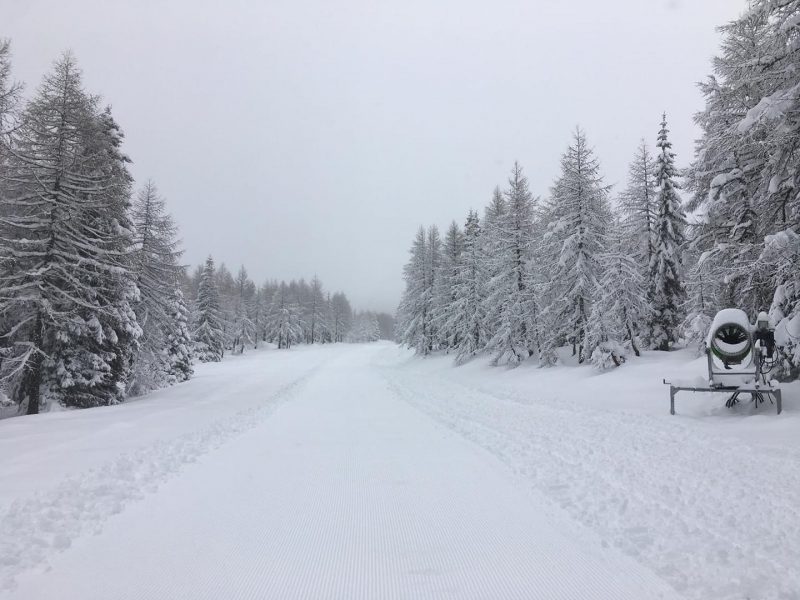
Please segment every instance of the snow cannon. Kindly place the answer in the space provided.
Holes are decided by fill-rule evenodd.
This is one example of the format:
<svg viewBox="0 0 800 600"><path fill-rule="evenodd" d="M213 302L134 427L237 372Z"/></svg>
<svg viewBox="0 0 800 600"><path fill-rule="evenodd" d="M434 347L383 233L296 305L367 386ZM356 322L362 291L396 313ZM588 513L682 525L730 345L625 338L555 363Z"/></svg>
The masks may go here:
<svg viewBox="0 0 800 600"><path fill-rule="evenodd" d="M781 390L777 382L768 379L769 374L776 361L774 330L771 326L768 315L762 311L757 317L755 327L751 325L744 310L729 308L718 312L713 320L705 341L708 371L708 386L663 382L670 387L670 413L675 415L675 395L681 391L713 393L722 392L729 394L725 405L730 408L737 404L741 394L749 394L755 405L763 404L767 398L776 405L778 415L782 410Z"/></svg>
<svg viewBox="0 0 800 600"><path fill-rule="evenodd" d="M715 388L737 386L754 382L757 378L756 357L753 345L752 328L745 312L739 309L729 308L718 312L711 325L705 342L708 359L709 385Z"/></svg>

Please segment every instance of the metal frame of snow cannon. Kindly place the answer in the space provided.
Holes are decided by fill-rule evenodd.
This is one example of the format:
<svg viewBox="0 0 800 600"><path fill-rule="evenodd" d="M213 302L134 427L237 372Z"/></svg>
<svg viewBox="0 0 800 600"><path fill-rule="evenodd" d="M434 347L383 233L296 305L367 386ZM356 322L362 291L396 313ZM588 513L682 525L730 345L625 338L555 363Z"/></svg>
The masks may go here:
<svg viewBox="0 0 800 600"><path fill-rule="evenodd" d="M774 332L769 326L768 317L763 313L759 314L755 330L750 324L744 312L737 309L727 309L720 312L715 318L708 335L705 346L710 384L706 387L675 385L663 379L663 383L670 386L670 414L675 415L675 395L680 391L703 392L707 393L722 392L730 394L725 406L731 408L737 403L740 394L749 393L756 405L764 403L767 398L776 405L777 414L782 413L782 397L780 388L767 380L767 374L774 363L773 358L775 349ZM740 336L737 341L741 347L733 346L730 355L720 350L717 336L723 328L728 328ZM732 369L726 361L728 357L737 368L746 357L748 361L742 368ZM715 363L715 353L722 362L722 366ZM741 338L742 333L746 334L746 340ZM734 384L738 378L738 384Z"/></svg>

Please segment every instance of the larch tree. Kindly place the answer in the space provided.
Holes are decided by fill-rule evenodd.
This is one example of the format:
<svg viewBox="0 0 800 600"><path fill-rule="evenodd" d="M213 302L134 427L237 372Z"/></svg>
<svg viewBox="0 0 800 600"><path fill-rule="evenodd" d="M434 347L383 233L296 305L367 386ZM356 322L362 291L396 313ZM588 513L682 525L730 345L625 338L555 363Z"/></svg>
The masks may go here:
<svg viewBox="0 0 800 600"><path fill-rule="evenodd" d="M241 266L235 279L235 290L233 331L232 352L243 354L246 346L255 344L256 334L256 327L251 317L256 291L255 286L249 278L245 267Z"/></svg>
<svg viewBox="0 0 800 600"><path fill-rule="evenodd" d="M311 281L309 288L309 296L307 302L307 315L305 319L308 326L308 343L312 343L323 342L327 338L329 325L327 321L326 306L326 301L322 283L319 278L315 275Z"/></svg>
<svg viewBox="0 0 800 600"><path fill-rule="evenodd" d="M457 223L453 221L448 229L444 240L440 263L435 279L432 322L437 329L437 334L440 347L448 350L458 345L458 332L449 316L452 312L455 299L455 284L460 268L463 249L463 235Z"/></svg>
<svg viewBox="0 0 800 600"><path fill-rule="evenodd" d="M490 259L500 251L502 230L501 226L507 207L505 198L499 186L493 190L491 201L485 209L483 223L481 230L481 253L485 259L484 271L488 282L498 275L496 269L500 267L498 262ZM484 307L486 314L486 320L485 324L487 340L492 338L499 329L501 314L501 307L487 302Z"/></svg>
<svg viewBox="0 0 800 600"><path fill-rule="evenodd" d="M584 132L579 128L574 133L573 140L561 160L561 174L553 186L547 213L547 230L545 236L547 266L550 274L547 287L548 309L547 321L549 334L543 363L555 362L555 349L564 344L571 345L573 354L580 364L590 357L586 331L593 304L599 297L599 278L603 272L599 257L606 249L608 231L611 224L611 213L608 201L608 187L604 185L599 163L588 143Z"/></svg>
<svg viewBox="0 0 800 600"><path fill-rule="evenodd" d="M467 218L463 234L463 246L459 263L453 279L453 299L447 316L447 330L452 331L457 364L461 364L473 357L484 348L487 341L485 300L486 292L485 257L481 240L481 230L478 212L470 211Z"/></svg>
<svg viewBox="0 0 800 600"><path fill-rule="evenodd" d="M650 262L654 253L654 232L657 213L655 204L656 194L655 161L646 142L642 140L629 167L627 186L620 194L618 200L618 207L621 218L621 235L625 243L633 252L628 251L638 262L641 279L645 282L645 291L648 301L652 301L654 285L650 278ZM649 345L649 332L645 322L640 333L644 337L644 341Z"/></svg>
<svg viewBox="0 0 800 600"><path fill-rule="evenodd" d="M10 383L17 401L26 402L28 413L38 413L42 396L68 406L83 407L117 403L125 398L132 359L141 330L132 307L139 294L129 268L134 229L128 216L131 181L126 165L128 159L121 151L122 134L108 110L99 110L97 97L86 94L74 58L67 53L58 60L23 113L22 123L15 131L4 175L2 238L0 248L4 263L1 278L0 319L4 325L3 378Z"/></svg>
<svg viewBox="0 0 800 600"><path fill-rule="evenodd" d="M598 256L601 275L599 279L599 294L593 305L588 324L587 349L592 362L597 368L604 369L619 365L631 351L637 357L641 352L640 335L649 320L650 308L647 298L647 285L641 271L640 258L630 252L627 242L628 237L623 224L616 222L610 231L605 251Z"/></svg>
<svg viewBox="0 0 800 600"><path fill-rule="evenodd" d="M344 341L352 324L352 308L345 294L341 292L337 292L332 295L330 301L330 311L331 335L333 343L339 343Z"/></svg>
<svg viewBox="0 0 800 600"><path fill-rule="evenodd" d="M521 166L515 161L505 194L505 211L495 226L495 249L489 260L491 276L485 301L487 308L495 307L497 311L495 331L487 343L487 350L493 353L492 364L516 365L539 351L540 342L538 306L531 262L534 239L534 201Z"/></svg>

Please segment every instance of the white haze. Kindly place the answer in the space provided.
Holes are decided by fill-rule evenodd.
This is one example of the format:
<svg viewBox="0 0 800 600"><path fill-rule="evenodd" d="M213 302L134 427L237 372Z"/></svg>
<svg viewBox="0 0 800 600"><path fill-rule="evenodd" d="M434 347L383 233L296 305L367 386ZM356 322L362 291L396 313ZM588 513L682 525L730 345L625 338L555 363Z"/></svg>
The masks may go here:
<svg viewBox="0 0 800 600"><path fill-rule="evenodd" d="M707 76L719 39L714 28L739 15L746 0L466 1L343 2L339 0L247 2L74 0L70 1L1 0L1 35L13 38L15 75L33 91L53 60L64 48L74 50L90 91L103 94L125 131L137 181L154 178L180 225L188 263L197 264L209 253L235 269L243 262L255 280L319 275L329 289L344 289L357 307L393 311L402 288L401 271L413 233L422 221L445 226L451 217L485 205L495 185L504 183L513 160L523 163L535 194L546 195L575 124L584 127L603 164L608 183L624 183L627 164L641 136L654 141L661 111L667 110L679 165L688 164L697 132L691 117L703 104L694 83Z"/></svg>

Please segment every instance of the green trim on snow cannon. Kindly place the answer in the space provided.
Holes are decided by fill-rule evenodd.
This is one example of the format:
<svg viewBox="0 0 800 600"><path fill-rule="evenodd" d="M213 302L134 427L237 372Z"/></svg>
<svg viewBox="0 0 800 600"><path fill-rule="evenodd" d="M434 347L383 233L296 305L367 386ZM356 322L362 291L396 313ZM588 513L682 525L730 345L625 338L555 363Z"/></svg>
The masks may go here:
<svg viewBox="0 0 800 600"><path fill-rule="evenodd" d="M742 327L740 323L724 323L715 330L710 338L710 349L713 354L722 361L725 366L744 364L746 358L748 363L753 359L751 355L752 345L750 332Z"/></svg>
<svg viewBox="0 0 800 600"><path fill-rule="evenodd" d="M756 407L768 400L775 403L778 415L782 410L781 390L778 383L769 379L769 373L774 363L774 330L770 327L769 317L763 312L758 315L756 329L751 325L746 314L740 309L728 308L718 312L712 323L705 341L708 371L707 385L674 383L663 380L663 384L670 385L670 413L675 415L675 396L680 391L703 392L721 392L729 394L725 405L730 408L737 404L741 395L748 393Z"/></svg>

